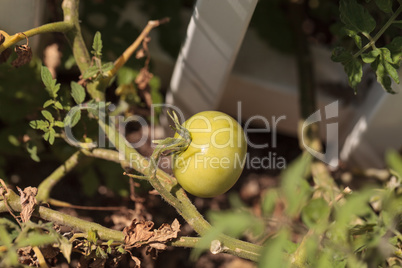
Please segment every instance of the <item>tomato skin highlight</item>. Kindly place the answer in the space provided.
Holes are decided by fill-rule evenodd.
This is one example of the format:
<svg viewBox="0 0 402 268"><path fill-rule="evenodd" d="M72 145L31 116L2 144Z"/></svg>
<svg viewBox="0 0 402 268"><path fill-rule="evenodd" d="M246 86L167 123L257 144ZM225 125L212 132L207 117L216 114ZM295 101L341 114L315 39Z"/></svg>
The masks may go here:
<svg viewBox="0 0 402 268"><path fill-rule="evenodd" d="M247 150L247 144L245 134L241 126L231 117L224 113L216 111L206 111L195 114L182 125L189 130L191 137L191 143L185 151L178 153L173 156L173 172L179 183L186 191L195 196L207 198L214 197L224 193L230 189L237 181L244 167ZM179 138L179 134L176 133L175 138Z"/></svg>

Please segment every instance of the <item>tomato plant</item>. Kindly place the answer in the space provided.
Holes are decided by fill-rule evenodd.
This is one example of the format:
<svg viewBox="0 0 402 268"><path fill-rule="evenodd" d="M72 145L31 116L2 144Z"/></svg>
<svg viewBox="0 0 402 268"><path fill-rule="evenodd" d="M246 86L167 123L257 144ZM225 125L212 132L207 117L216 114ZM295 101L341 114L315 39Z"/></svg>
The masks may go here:
<svg viewBox="0 0 402 268"><path fill-rule="evenodd" d="M179 183L186 191L196 196L203 197L213 197L226 192L236 183L243 169L247 150L247 145L244 132L241 126L231 117L224 113L216 111L206 111L195 114L182 125L189 131L191 138L191 142L187 148L183 151L174 155L174 161L173 172ZM177 139L180 134L176 134Z"/></svg>

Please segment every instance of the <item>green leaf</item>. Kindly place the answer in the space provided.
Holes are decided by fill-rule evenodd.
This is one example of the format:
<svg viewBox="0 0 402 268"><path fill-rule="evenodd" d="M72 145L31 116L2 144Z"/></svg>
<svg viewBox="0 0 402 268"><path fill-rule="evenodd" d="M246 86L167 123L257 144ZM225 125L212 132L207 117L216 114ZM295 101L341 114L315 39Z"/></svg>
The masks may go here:
<svg viewBox="0 0 402 268"><path fill-rule="evenodd" d="M282 174L282 182L281 189L285 197L286 197L287 205L286 211L289 216L294 216L298 214L305 205L308 199L311 192L310 186L307 182L305 177L307 172L310 168L312 160L312 156L309 154L302 154L301 156L294 160Z"/></svg>
<svg viewBox="0 0 402 268"><path fill-rule="evenodd" d="M341 21L345 24L347 28L356 32L363 32L368 34L374 30L376 26L376 23L374 19L366 9L362 5L358 4L356 0L341 0L339 9L340 11L340 17Z"/></svg>
<svg viewBox="0 0 402 268"><path fill-rule="evenodd" d="M399 153L399 152L393 149L392 150L388 150L386 153L386 162L388 166L398 174L399 178L402 178L402 157Z"/></svg>
<svg viewBox="0 0 402 268"><path fill-rule="evenodd" d="M87 237L88 241L94 244L96 244L98 239L98 235L96 231L97 230L92 229L88 231L88 235Z"/></svg>
<svg viewBox="0 0 402 268"><path fill-rule="evenodd" d="M31 120L29 124L31 128L35 129L46 130L47 130L50 125L48 121L40 120Z"/></svg>
<svg viewBox="0 0 402 268"><path fill-rule="evenodd" d="M386 44L386 48L388 48L391 54L391 58L390 62L399 66L402 58L402 36L397 36L399 37L395 37L387 46Z"/></svg>
<svg viewBox="0 0 402 268"><path fill-rule="evenodd" d="M41 66L41 79L50 95L52 94L52 89L55 85L56 84L54 79L53 79L51 74L47 67L45 66Z"/></svg>
<svg viewBox="0 0 402 268"><path fill-rule="evenodd" d="M43 108L45 108L53 104L54 104L55 101L53 100L48 100L43 104Z"/></svg>
<svg viewBox="0 0 402 268"><path fill-rule="evenodd" d="M261 256L258 262L258 268L275 267L279 267L283 268L290 267L290 258L284 258L284 248L287 243L288 239L288 234L284 231L280 231L275 238L269 240L262 250Z"/></svg>
<svg viewBox="0 0 402 268"><path fill-rule="evenodd" d="M64 122L60 121L55 121L54 124L56 126L62 128L64 127Z"/></svg>
<svg viewBox="0 0 402 268"><path fill-rule="evenodd" d="M16 246L19 248L22 247L30 246L32 247L37 246L41 246L51 244L52 244L57 241L56 240L55 238L47 234L34 233L30 233L28 237L24 239L19 241Z"/></svg>
<svg viewBox="0 0 402 268"><path fill-rule="evenodd" d="M386 13L391 13L392 11L392 2L394 1L390 0L375 0L375 2L379 9Z"/></svg>
<svg viewBox="0 0 402 268"><path fill-rule="evenodd" d="M348 76L349 85L356 91L357 86L361 81L363 73L362 67L362 63L357 59L352 57L350 61L344 64L344 69Z"/></svg>
<svg viewBox="0 0 402 268"><path fill-rule="evenodd" d="M71 128L75 126L79 121L81 118L81 111L77 106L76 110L75 108L71 109L69 114L64 118L64 126L70 127Z"/></svg>
<svg viewBox="0 0 402 268"><path fill-rule="evenodd" d="M54 104L55 108L60 109L58 110L63 110L63 106L62 105L59 101L55 101Z"/></svg>
<svg viewBox="0 0 402 268"><path fill-rule="evenodd" d="M388 93L390 93L394 94L396 92L391 88L392 83L391 78L394 79L395 82L399 84L399 76L397 70L391 63L393 61L391 57L391 52L385 47L379 49L380 53L378 58L371 64L372 69L376 71L377 79L377 80L383 87Z"/></svg>
<svg viewBox="0 0 402 268"><path fill-rule="evenodd" d="M133 82L138 74L138 71L128 67L123 66L123 67L118 70L117 75L117 85L120 86L127 85L133 83Z"/></svg>
<svg viewBox="0 0 402 268"><path fill-rule="evenodd" d="M102 64L101 70L103 72L101 73L105 73L113 69L114 65L113 62L109 62Z"/></svg>
<svg viewBox="0 0 402 268"><path fill-rule="evenodd" d="M54 121L54 117L53 116L50 112L46 110L42 110L41 112L44 117L51 123L55 122Z"/></svg>
<svg viewBox="0 0 402 268"><path fill-rule="evenodd" d="M56 79L53 79L51 74L47 67L43 66L41 66L41 77L46 89L48 92L50 96L50 97L55 98L57 97L57 92L58 92L60 88L60 84L56 84Z"/></svg>
<svg viewBox="0 0 402 268"><path fill-rule="evenodd" d="M49 138L48 140L51 145L53 145L53 144L55 140L55 135L56 133L53 127L50 127L49 130Z"/></svg>
<svg viewBox="0 0 402 268"><path fill-rule="evenodd" d="M379 49L375 49L367 53L365 53L361 55L363 62L367 63L371 63L375 61L379 55L381 53Z"/></svg>
<svg viewBox="0 0 402 268"><path fill-rule="evenodd" d="M102 50L103 46L101 38L101 35L99 31L98 30L95 34L92 47L93 49L92 54L96 57L101 57L102 55Z"/></svg>
<svg viewBox="0 0 402 268"><path fill-rule="evenodd" d="M98 67L96 66L92 66L88 67L85 71L82 76L83 76L83 79L86 79L91 78L95 76L100 72Z"/></svg>
<svg viewBox="0 0 402 268"><path fill-rule="evenodd" d="M261 207L264 214L265 215L270 215L274 210L276 201L278 200L278 193L276 189L270 189L264 194L264 198L263 196Z"/></svg>
<svg viewBox="0 0 402 268"><path fill-rule="evenodd" d="M40 159L37 154L37 147L38 146L34 145L31 147L30 148L28 144L26 148L27 150L27 151L30 155L31 159L37 162L40 162Z"/></svg>
<svg viewBox="0 0 402 268"><path fill-rule="evenodd" d="M303 208L301 216L304 223L310 228L318 228L322 229L319 231L323 232L327 222L330 212L330 208L328 204L324 199L320 198L316 198L311 200L310 200L308 204Z"/></svg>
<svg viewBox="0 0 402 268"><path fill-rule="evenodd" d="M74 99L74 100L77 104L81 104L85 99L86 93L85 94L85 89L79 84L73 81L71 83L71 87L72 91L71 94Z"/></svg>

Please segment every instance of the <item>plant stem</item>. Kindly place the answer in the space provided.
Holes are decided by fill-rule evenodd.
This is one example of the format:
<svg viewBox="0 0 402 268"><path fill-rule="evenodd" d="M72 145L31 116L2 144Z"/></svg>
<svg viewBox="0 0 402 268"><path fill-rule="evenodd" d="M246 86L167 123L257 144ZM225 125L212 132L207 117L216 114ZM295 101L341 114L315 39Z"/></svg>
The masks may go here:
<svg viewBox="0 0 402 268"><path fill-rule="evenodd" d="M91 59L85 43L82 36L79 21L79 11L78 13L79 5L79 0L63 0L62 6L64 17L64 22L68 23L73 25L72 29L65 34L72 47L74 57L79 68L81 73L84 73L86 69L90 66Z"/></svg>
<svg viewBox="0 0 402 268"><path fill-rule="evenodd" d="M375 45L375 43L383 34L391 25L396 19L402 11L402 4L399 0L400 5L398 9L392 15L389 19L384 25L370 41L362 48L356 53L352 56L355 58L359 57L365 51L369 48Z"/></svg>
<svg viewBox="0 0 402 268"><path fill-rule="evenodd" d="M116 130L114 126L110 126L100 119L99 124L117 150L125 155L126 159L130 164L132 168L150 178L151 178L150 182L153 186L169 204L173 206L178 212L194 229L200 236L207 234L211 227L209 224L198 211L186 194L184 190L177 184L176 179L159 169L156 171L156 177L151 176L150 172L153 171L148 168L150 165L149 161L142 156L133 148L127 145L125 138ZM261 246L243 241L224 235L220 235L219 240L223 246L221 252L227 253L247 259L257 261L261 250ZM172 189L169 191L166 189Z"/></svg>
<svg viewBox="0 0 402 268"><path fill-rule="evenodd" d="M73 28L73 24L68 22L63 21L65 22L56 22L43 25L40 26L29 30L24 32L17 33L11 36L9 36L2 31L1 32L4 36L5 34L6 39L2 45L0 45L0 53L1 53L6 49L19 42L29 37L40 34L52 32L60 32L65 33L69 31Z"/></svg>
<svg viewBox="0 0 402 268"><path fill-rule="evenodd" d="M100 238L104 240L124 241L124 234L120 231L114 230L104 227L99 224L80 219L48 208L42 206L38 206L35 210L32 215L57 224L70 227L77 230L88 233L91 230L96 230ZM14 211L21 212L22 208L21 206L20 197L12 191L10 189L9 192L6 196L7 200L0 203L0 213L4 212L8 212L7 208L3 202L7 202L10 208Z"/></svg>
<svg viewBox="0 0 402 268"><path fill-rule="evenodd" d="M50 175L47 178L42 181L38 187L38 193L36 197L38 201L42 202L46 202L49 199L50 193L53 187L69 172L75 167L78 165L81 152L77 151Z"/></svg>
<svg viewBox="0 0 402 268"><path fill-rule="evenodd" d="M160 25L169 21L169 18L164 18L166 19L148 21L147 25L146 26L141 33L137 38L123 53L114 63L114 65L113 69L107 72L107 76L110 80L117 72L127 61L130 58L141 43L147 36L152 29L159 26Z"/></svg>

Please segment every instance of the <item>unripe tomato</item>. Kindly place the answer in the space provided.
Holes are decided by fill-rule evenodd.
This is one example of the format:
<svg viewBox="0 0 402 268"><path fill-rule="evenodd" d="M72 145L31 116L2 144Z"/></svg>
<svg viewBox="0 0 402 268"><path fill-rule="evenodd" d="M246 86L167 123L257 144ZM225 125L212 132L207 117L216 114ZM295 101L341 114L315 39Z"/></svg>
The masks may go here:
<svg viewBox="0 0 402 268"><path fill-rule="evenodd" d="M224 113L216 111L205 111L196 114L182 124L189 131L191 138L191 142L185 151L175 154L173 158L173 172L179 183L185 190L193 195L201 197L213 197L224 193L230 189L237 181L243 169L247 150L247 144L244 132L241 126L231 117ZM175 138L181 137L176 133Z"/></svg>

